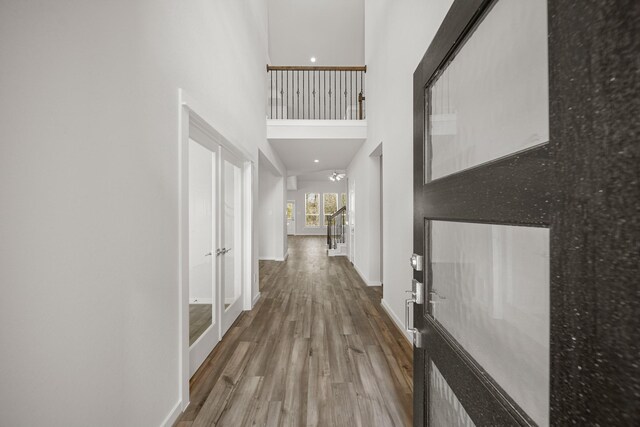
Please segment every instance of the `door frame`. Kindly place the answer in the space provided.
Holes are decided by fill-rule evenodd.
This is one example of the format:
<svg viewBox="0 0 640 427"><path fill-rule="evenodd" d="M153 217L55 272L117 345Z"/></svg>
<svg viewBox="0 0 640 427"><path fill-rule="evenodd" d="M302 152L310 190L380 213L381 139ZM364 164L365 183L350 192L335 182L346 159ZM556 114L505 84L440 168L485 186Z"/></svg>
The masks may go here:
<svg viewBox="0 0 640 427"><path fill-rule="evenodd" d="M178 279L179 297L178 320L179 328L179 399L178 406L183 412L190 403L189 383L191 376L190 370L189 335L189 212L188 161L190 129L194 128L203 133L219 146L227 150L243 161L243 213L242 217L243 243L242 260L243 258L242 279L243 297L242 302L243 310L251 310L253 302L251 298L253 280L257 280L256 266L253 261L253 229L254 209L253 201L255 170L255 161L250 153L233 143L216 130L214 116L184 90L178 89L179 132L178 139L178 175L179 179L178 198L178 261L179 275ZM217 316L222 315L217 309ZM220 149L217 158L219 159Z"/></svg>
<svg viewBox="0 0 640 427"><path fill-rule="evenodd" d="M547 1L549 83L549 142L544 146L527 150L518 156L492 162L496 173L505 173L517 166L521 172L546 162L549 172L542 175L548 201L537 200L549 209L536 219L517 208L524 197L512 198L495 194L490 204L482 204L474 194L481 189L472 176L486 167L479 167L438 182L441 190L457 191L459 201L476 199L477 216L518 218L527 224L538 221L550 228L550 420L552 424L572 424L630 425L640 423L636 397L640 387L640 373L637 365L640 337L640 299L636 291L640 269L637 249L640 187L629 184L637 181L640 152L634 144L640 131L637 115L640 105L637 54L639 50L640 9L606 2ZM425 203L423 166L425 125L424 87L493 0L455 0L414 74L414 207ZM462 402L468 413L482 411L520 425L531 422L511 406L510 402L472 360L459 357L461 364L452 368L447 379L453 389L456 382L467 403ZM414 426L426 426L425 352L414 347ZM414 211L414 253L425 256L423 215ZM452 211L438 199L428 198L432 211L445 216ZM451 342L445 342L441 347L460 356L465 354ZM433 327L422 337L446 340L447 334L433 333ZM426 328L422 316L415 316L417 328L424 332ZM488 394L498 406L486 406ZM423 272L414 272L414 278L423 281Z"/></svg>

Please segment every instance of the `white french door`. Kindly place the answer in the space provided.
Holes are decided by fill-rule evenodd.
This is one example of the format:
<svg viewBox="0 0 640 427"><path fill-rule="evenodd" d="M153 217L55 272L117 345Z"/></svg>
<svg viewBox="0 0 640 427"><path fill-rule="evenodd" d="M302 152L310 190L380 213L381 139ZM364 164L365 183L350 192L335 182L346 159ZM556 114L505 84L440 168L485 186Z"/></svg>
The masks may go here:
<svg viewBox="0 0 640 427"><path fill-rule="evenodd" d="M209 139L199 135L197 140L189 139L188 179L189 195L189 367L190 375L194 374L242 311L243 303L243 161Z"/></svg>
<svg viewBox="0 0 640 427"><path fill-rule="evenodd" d="M221 336L225 333L241 313L243 306L243 279L242 275L243 267L243 229L242 225L243 213L243 199L242 195L243 183L243 161L224 149L221 154L221 184L220 188L221 200L219 249L217 256L220 278L220 300L219 308L221 315Z"/></svg>
<svg viewBox="0 0 640 427"><path fill-rule="evenodd" d="M218 206L217 187L219 180L219 146L209 139L199 138L199 142L189 138L188 163L189 211L189 353L190 375L194 373L214 347L220 341L221 333L219 315L218 268L215 255L216 242L218 238Z"/></svg>

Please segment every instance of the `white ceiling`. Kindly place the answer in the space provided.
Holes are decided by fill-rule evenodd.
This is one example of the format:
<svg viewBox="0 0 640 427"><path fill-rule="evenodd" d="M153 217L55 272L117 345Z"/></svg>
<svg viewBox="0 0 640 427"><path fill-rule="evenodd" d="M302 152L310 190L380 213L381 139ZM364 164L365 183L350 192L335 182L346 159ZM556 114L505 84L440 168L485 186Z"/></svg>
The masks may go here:
<svg viewBox="0 0 640 427"><path fill-rule="evenodd" d="M296 175L301 180L327 177L334 170L344 171L364 141L360 139L277 139L269 141L286 167L289 176ZM315 158L320 162L314 163Z"/></svg>
<svg viewBox="0 0 640 427"><path fill-rule="evenodd" d="M268 0L269 24L269 52L272 65L364 65L364 0ZM310 56L318 58L316 64L311 64Z"/></svg>

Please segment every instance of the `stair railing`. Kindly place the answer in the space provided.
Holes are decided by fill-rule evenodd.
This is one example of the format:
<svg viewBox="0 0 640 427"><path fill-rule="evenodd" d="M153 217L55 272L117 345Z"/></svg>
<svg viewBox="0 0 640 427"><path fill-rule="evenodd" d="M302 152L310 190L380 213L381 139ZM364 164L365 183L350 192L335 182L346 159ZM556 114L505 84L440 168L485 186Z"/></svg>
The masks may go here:
<svg viewBox="0 0 640 427"><path fill-rule="evenodd" d="M346 208L344 206L331 215L327 217L327 245L328 249L337 249L339 243L345 243Z"/></svg>

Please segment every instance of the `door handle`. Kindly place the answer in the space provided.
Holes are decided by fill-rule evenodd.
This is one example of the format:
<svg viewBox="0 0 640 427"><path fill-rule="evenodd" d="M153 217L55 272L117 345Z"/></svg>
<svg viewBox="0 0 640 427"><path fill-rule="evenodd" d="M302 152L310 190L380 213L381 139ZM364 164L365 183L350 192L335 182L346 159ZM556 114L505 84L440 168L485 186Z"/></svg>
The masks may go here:
<svg viewBox="0 0 640 427"><path fill-rule="evenodd" d="M212 256L212 252L209 252L204 255L205 257L208 256Z"/></svg>
<svg viewBox="0 0 640 427"><path fill-rule="evenodd" d="M216 256L223 255L230 251L233 248L221 248L223 249L218 249L216 252Z"/></svg>
<svg viewBox="0 0 640 427"><path fill-rule="evenodd" d="M414 304L424 304L424 285L413 278L412 285L412 291L404 291L411 294L411 298L405 300L405 331L411 333L413 338L413 342L416 348L423 348L422 335L416 327L415 329L415 325L410 325L410 319L409 311L410 307Z"/></svg>

